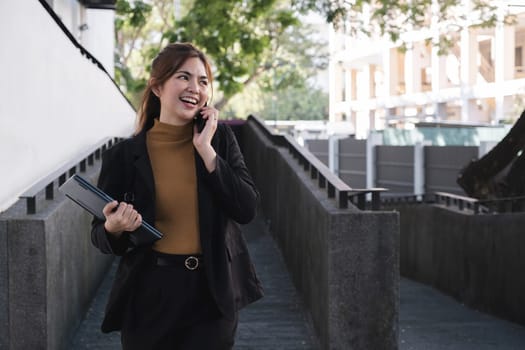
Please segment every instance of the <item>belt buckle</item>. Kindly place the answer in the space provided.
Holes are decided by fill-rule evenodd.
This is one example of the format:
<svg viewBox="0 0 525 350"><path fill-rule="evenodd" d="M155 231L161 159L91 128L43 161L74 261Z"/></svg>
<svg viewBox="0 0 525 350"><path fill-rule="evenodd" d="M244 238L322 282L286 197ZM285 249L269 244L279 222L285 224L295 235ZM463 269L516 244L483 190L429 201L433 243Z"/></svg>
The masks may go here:
<svg viewBox="0 0 525 350"><path fill-rule="evenodd" d="M193 256L189 256L189 257L185 259L184 263L185 267L189 270L195 270L198 268L199 264L199 260L198 258Z"/></svg>

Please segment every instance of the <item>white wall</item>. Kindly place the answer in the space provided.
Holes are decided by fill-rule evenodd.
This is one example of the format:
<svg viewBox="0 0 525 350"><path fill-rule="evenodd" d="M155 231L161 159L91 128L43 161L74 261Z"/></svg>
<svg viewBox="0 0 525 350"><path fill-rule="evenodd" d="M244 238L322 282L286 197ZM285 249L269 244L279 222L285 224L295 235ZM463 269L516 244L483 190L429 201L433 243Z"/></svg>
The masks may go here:
<svg viewBox="0 0 525 350"><path fill-rule="evenodd" d="M82 55L55 23L38 1L1 0L0 5L0 162L0 211L4 210L16 200L20 194L38 180L94 143L108 136L128 136L134 129L135 113L108 76Z"/></svg>
<svg viewBox="0 0 525 350"><path fill-rule="evenodd" d="M52 7L65 26L66 26L76 39L79 40L81 32L79 28L84 21L85 11L84 7L76 0L52 0ZM30 0L36 2L38 0Z"/></svg>
<svg viewBox="0 0 525 350"><path fill-rule="evenodd" d="M112 77L114 76L114 50L115 46L114 25L115 15L113 10L101 9L85 9L87 29L82 32L81 44L93 55L94 55Z"/></svg>

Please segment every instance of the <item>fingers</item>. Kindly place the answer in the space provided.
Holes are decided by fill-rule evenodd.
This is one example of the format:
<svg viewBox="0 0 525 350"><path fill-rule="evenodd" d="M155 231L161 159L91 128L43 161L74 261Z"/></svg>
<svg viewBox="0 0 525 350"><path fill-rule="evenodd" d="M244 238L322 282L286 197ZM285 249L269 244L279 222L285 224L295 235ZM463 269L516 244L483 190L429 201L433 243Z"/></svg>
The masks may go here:
<svg viewBox="0 0 525 350"><path fill-rule="evenodd" d="M201 109L201 113L203 117L206 121L204 128L200 134L195 126L194 129L194 135L199 136L202 134L207 135L203 137L205 138L199 141L199 143L206 143L204 140L210 141L214 134L216 129L217 129L217 125L219 117L219 111L212 107L205 107Z"/></svg>
<svg viewBox="0 0 525 350"><path fill-rule="evenodd" d="M109 203L104 207L103 212L106 218L105 227L107 231L111 233L115 233L125 231L132 231L138 228L142 223L142 218L140 214L134 209L132 205L124 202L117 203L116 201Z"/></svg>
<svg viewBox="0 0 525 350"><path fill-rule="evenodd" d="M120 216L120 219L128 220L128 221L133 219L133 215L138 215L138 213L134 210L132 205L124 202L121 202L116 212L116 214Z"/></svg>
<svg viewBox="0 0 525 350"><path fill-rule="evenodd" d="M138 214L135 219L132 225L129 230L129 231L133 231L140 227L142 224L142 216L139 214Z"/></svg>
<svg viewBox="0 0 525 350"><path fill-rule="evenodd" d="M219 115L219 111L216 109L212 107L204 107L201 111L203 118L207 119L208 122L211 121L213 125L214 124L215 124L215 126L218 121Z"/></svg>
<svg viewBox="0 0 525 350"><path fill-rule="evenodd" d="M203 107L201 110L202 115L206 117L207 118L214 119L218 119L219 113L219 112L216 108L208 106L209 107Z"/></svg>
<svg viewBox="0 0 525 350"><path fill-rule="evenodd" d="M113 210L117 207L118 203L117 201L113 201L106 204L103 209L103 213L106 218L110 215Z"/></svg>

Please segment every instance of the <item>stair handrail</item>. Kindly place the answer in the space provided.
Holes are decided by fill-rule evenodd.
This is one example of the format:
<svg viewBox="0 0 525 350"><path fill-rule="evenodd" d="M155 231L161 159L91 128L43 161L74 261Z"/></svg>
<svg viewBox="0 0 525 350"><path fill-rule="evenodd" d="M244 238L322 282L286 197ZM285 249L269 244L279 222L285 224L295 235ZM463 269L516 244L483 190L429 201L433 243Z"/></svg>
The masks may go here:
<svg viewBox="0 0 525 350"><path fill-rule="evenodd" d="M26 213L30 215L35 214L37 210L36 205L36 196L45 188L45 199L50 200L54 199L54 190L55 180L57 183L57 187L63 184L68 178L77 173L77 167L79 172L85 172L88 166L94 165L95 160L99 160L103 152L108 149L121 140L121 138L115 137L107 137L92 145L86 149L80 152L74 157L53 170L39 180L18 197L26 201Z"/></svg>
<svg viewBox="0 0 525 350"><path fill-rule="evenodd" d="M356 205L360 210L366 210L366 196L371 193L371 210L379 210L381 201L380 196L381 193L388 190L385 188L353 188L344 182L337 176L323 163L307 149L299 144L291 135L281 135L274 132L259 118L253 115L249 115L248 118L254 121L267 137L276 145L286 148L299 163L305 171L309 172L311 179L316 180L319 188L326 190L328 198L332 198L336 199L336 204L339 209L347 209L349 201Z"/></svg>

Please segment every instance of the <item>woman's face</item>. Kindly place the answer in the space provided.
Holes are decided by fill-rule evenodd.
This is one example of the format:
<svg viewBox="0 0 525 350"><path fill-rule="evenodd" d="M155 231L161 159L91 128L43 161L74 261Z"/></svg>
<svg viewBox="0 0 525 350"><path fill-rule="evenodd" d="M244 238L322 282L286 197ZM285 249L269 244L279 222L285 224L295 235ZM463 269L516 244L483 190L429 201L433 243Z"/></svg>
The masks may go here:
<svg viewBox="0 0 525 350"><path fill-rule="evenodd" d="M184 125L191 121L198 110L203 107L208 98L209 83L204 64L198 57L193 58L189 58L165 83L154 90L154 93L159 97L161 106L160 121L175 125Z"/></svg>

